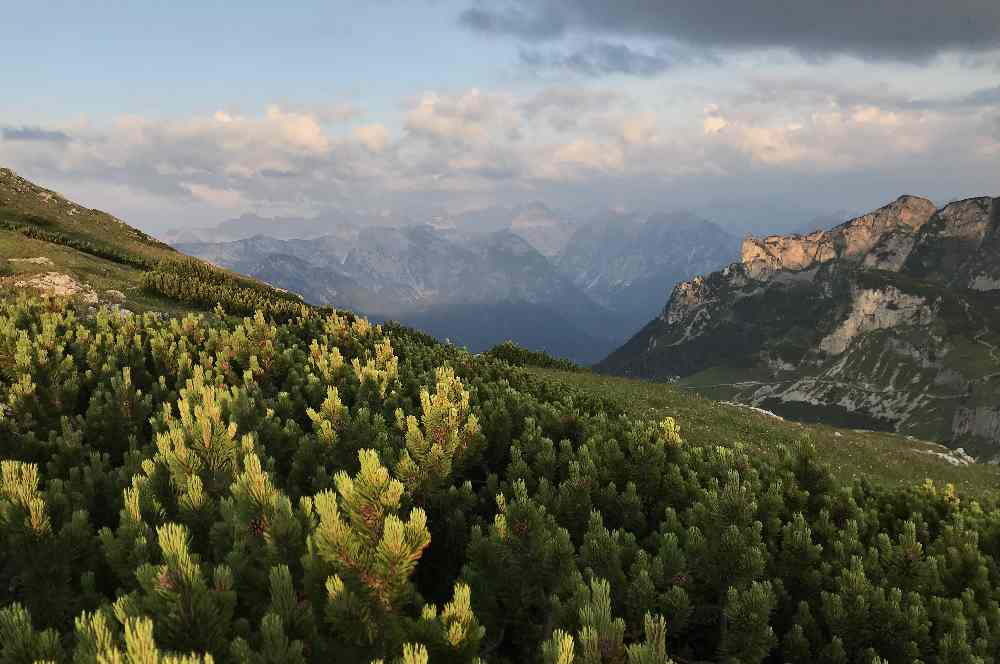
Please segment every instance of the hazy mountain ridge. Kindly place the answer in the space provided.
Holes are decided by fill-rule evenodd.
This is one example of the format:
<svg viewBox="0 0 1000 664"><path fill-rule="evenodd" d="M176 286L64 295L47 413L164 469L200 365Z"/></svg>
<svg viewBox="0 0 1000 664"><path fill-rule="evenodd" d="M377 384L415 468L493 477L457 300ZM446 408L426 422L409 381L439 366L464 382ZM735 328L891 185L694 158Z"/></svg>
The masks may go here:
<svg viewBox="0 0 1000 664"><path fill-rule="evenodd" d="M557 266L579 287L597 302L621 314L624 326L623 333L628 334L643 324L660 308L662 300L673 284L726 264L737 255L739 240L719 226L688 213L645 215L633 214L612 216L581 227L556 259Z"/></svg>
<svg viewBox="0 0 1000 664"><path fill-rule="evenodd" d="M824 232L745 239L740 260L719 271L677 285L661 315L598 366L603 371L654 378L677 376L703 392L809 416L840 417L973 448L986 457L996 456L1000 437L1000 381L1000 318L995 314L1000 300L1000 249L997 199L977 198L954 202L940 209L926 199L906 195L888 205Z"/></svg>
<svg viewBox="0 0 1000 664"><path fill-rule="evenodd" d="M670 284L733 259L737 240L718 227L689 215L661 215L650 218L614 216L587 224L574 224L541 203L519 206L491 208L433 219L430 223L399 226L338 227L336 235L291 239L257 236L229 242L177 243L180 250L300 293L310 302L336 304L379 318L395 318L480 350L493 344L500 329L520 343L587 363L600 359L638 327L659 306ZM538 328L548 311L550 330L540 335ZM544 340L543 346L534 346L532 340Z"/></svg>
<svg viewBox="0 0 1000 664"><path fill-rule="evenodd" d="M542 347L583 362L594 362L611 350L616 343L611 336L587 331L614 328L614 316L581 292L526 240L507 229L484 235L458 238L427 225L394 228L362 228L351 246L326 237L307 241L257 237L229 243L178 244L180 250L302 294L307 301L352 309L380 319L391 318L423 327L442 338L449 338L478 352L511 336L521 341L544 340ZM538 334L538 326L548 326L546 334Z"/></svg>

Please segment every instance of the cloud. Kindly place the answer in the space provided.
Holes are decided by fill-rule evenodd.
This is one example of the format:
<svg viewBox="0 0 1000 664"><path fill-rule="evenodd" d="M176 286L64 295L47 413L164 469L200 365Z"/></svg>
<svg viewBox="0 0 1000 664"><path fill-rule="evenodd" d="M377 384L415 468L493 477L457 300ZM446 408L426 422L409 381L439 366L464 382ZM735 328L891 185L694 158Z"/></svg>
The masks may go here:
<svg viewBox="0 0 1000 664"><path fill-rule="evenodd" d="M63 131L55 130L48 130L37 127L22 126L20 127L5 127L0 130L0 135L4 141L47 142L63 143L70 140L70 136Z"/></svg>
<svg viewBox="0 0 1000 664"><path fill-rule="evenodd" d="M715 104L710 104L705 107L705 116L703 122L703 133L706 135L716 134L725 129L728 125L728 121L720 114L719 107Z"/></svg>
<svg viewBox="0 0 1000 664"><path fill-rule="evenodd" d="M381 152L385 149L389 141L389 136L388 131L384 125L378 124L372 124L355 127L353 131L354 136L366 147L371 151L375 153Z"/></svg>
<svg viewBox="0 0 1000 664"><path fill-rule="evenodd" d="M463 25L478 32L497 34L514 34L523 39L541 41L553 39L562 35L566 27L564 22L557 11L546 12L541 10L535 11L525 11L515 6L511 6L501 10L492 9L471 8L461 13L458 21Z"/></svg>
<svg viewBox="0 0 1000 664"><path fill-rule="evenodd" d="M763 0L719 0L712 2L625 0L511 0L481 2L461 13L459 23L480 33L512 37L531 42L553 41L574 34L595 36L663 40L719 51L770 49L789 49L811 59L850 54L864 59L921 62L945 52L975 54L1000 49L1000 3L989 0L888 0L866 3L801 0L794 2L774 2Z"/></svg>
<svg viewBox="0 0 1000 664"><path fill-rule="evenodd" d="M246 202L242 194L232 189L218 189L203 184L183 182L179 185L189 192L193 197L214 207L233 209L239 209L245 206Z"/></svg>
<svg viewBox="0 0 1000 664"><path fill-rule="evenodd" d="M1000 86L994 86L975 90L967 94L955 97L945 98L933 98L917 99L906 102L905 106L916 109L934 109L949 108L953 109L991 107L1000 107Z"/></svg>
<svg viewBox="0 0 1000 664"><path fill-rule="evenodd" d="M616 90L604 89L595 89L566 85L560 85L546 88L536 93L521 103L520 108L526 116L532 117L547 111L572 111L576 113L587 113L612 109L628 100L627 96Z"/></svg>
<svg viewBox="0 0 1000 664"><path fill-rule="evenodd" d="M405 129L413 135L431 139L467 143L481 142L488 139L491 127L506 123L509 128L518 122L511 106L511 98L507 95L496 93L485 93L477 88L473 88L459 95L442 95L432 92L425 93L409 110L406 117Z"/></svg>
<svg viewBox="0 0 1000 664"><path fill-rule="evenodd" d="M671 68L679 58L671 57L661 52L651 54L635 50L624 44L601 42L595 42L573 52L545 51L534 49L521 49L519 53L522 63L537 68L564 69L581 75L593 77L617 74L646 77L659 75Z"/></svg>
<svg viewBox="0 0 1000 664"><path fill-rule="evenodd" d="M539 199L558 205L602 207L621 202L633 207L697 205L699 195L712 200L738 191L770 199L811 200L832 181L847 182L888 199L904 191L961 195L996 188L995 164L1000 151L1000 104L989 105L989 87L920 105L891 87L872 84L851 89L831 81L771 77L733 89L678 89L674 95L635 96L601 87L562 84L523 94L501 89L429 90L403 103L399 118L382 122L325 124L310 109L270 106L257 113L221 112L168 119L124 115L104 125L55 124L36 131L56 132L71 126L72 141L0 141L0 161L44 182L68 183L67 194L82 182L95 195L86 202L118 212L118 201L126 201L143 216L129 221L174 226L246 211L267 215L307 216L333 207L388 210L417 219L435 209Z"/></svg>

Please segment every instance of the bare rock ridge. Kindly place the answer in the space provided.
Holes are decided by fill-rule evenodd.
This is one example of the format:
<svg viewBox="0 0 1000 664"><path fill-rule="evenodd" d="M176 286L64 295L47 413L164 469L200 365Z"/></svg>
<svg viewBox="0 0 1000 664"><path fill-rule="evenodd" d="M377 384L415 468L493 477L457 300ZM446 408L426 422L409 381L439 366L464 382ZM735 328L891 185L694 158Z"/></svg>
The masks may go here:
<svg viewBox="0 0 1000 664"><path fill-rule="evenodd" d="M835 227L801 235L779 235L743 240L739 260L720 270L677 284L661 315L597 366L602 371L660 379L675 377L709 395L763 407L784 415L887 428L969 449L982 458L1000 459L1000 300L1000 199L984 197L955 201L939 209L926 198L905 195L887 205Z"/></svg>
<svg viewBox="0 0 1000 664"><path fill-rule="evenodd" d="M887 206L847 222L828 231L816 231L807 235L768 236L762 239L750 237L744 240L741 249L741 261L746 267L748 276L754 279L765 279L769 274L783 270L799 271L833 260L863 261L866 266L880 269L899 268L912 246L918 231L929 221L936 211L933 203L928 199L912 196L903 196Z"/></svg>

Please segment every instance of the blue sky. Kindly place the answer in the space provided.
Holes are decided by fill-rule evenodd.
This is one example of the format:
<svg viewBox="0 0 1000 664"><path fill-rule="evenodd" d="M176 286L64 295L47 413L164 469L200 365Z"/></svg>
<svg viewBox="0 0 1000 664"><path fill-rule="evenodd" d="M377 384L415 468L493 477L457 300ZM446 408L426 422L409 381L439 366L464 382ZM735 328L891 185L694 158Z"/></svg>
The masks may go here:
<svg viewBox="0 0 1000 664"><path fill-rule="evenodd" d="M270 215L309 215L339 210L377 210L416 222L439 211L540 199L582 218L610 207L693 209L739 230L794 224L797 217L867 209L907 192L945 199L1000 191L1000 7L990 0L888 0L857 11L819 0L804 0L776 13L774 2L725 0L708 3L576 0L376 1L362 3L83 2L19 4L5 8L0 24L0 164L149 230L208 224L246 212Z"/></svg>

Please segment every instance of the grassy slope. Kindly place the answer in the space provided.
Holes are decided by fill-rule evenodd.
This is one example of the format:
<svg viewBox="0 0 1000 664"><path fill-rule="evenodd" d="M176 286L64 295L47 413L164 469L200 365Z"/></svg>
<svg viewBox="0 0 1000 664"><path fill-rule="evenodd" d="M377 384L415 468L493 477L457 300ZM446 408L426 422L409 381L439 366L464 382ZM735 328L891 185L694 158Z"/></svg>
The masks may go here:
<svg viewBox="0 0 1000 664"><path fill-rule="evenodd" d="M95 290L101 300L105 300L105 291L112 289L123 292L127 296L123 306L136 311L152 310L173 313L191 310L191 306L146 292L141 287L143 268L100 256L65 244L29 237L18 230L11 230L8 225L54 235L72 242L89 243L93 247L112 250L124 256L155 263L162 259L175 259L184 255L105 212L86 208L64 198L60 195L21 178L8 169L0 169L0 290L11 290L15 282L39 273L52 272L67 274ZM47 257L53 265L36 264L6 259Z"/></svg>
<svg viewBox="0 0 1000 664"><path fill-rule="evenodd" d="M955 484L961 491L970 495L982 495L995 492L1000 485L1000 467L992 465L954 466L928 452L945 451L941 446L890 433L870 432L783 421L734 406L726 406L670 385L589 373L571 372L552 369L527 368L532 374L567 387L614 400L622 404L632 416L658 419L667 416L675 417L680 423L685 440L690 444L711 445L740 442L763 454L771 453L776 445L806 440L813 441L820 455L841 479L864 477L880 485L899 486L919 484L926 478Z"/></svg>
<svg viewBox="0 0 1000 664"><path fill-rule="evenodd" d="M58 194L22 179L6 169L0 169L0 221L110 248L125 254L154 260L178 255L174 250L104 212L88 209L67 200ZM67 274L90 286L101 296L108 289L120 290L126 294L126 306L136 310L155 309L169 311L179 310L176 303L144 294L140 289L141 269L104 258L64 245L27 237L20 232L0 228L0 259L45 257L52 261L52 266L4 261L5 277L0 280L0 285L9 286L15 281L36 273L55 272Z"/></svg>

